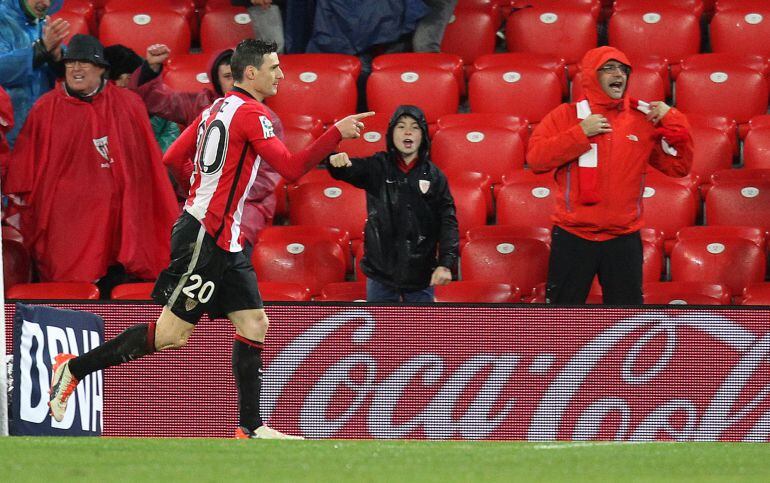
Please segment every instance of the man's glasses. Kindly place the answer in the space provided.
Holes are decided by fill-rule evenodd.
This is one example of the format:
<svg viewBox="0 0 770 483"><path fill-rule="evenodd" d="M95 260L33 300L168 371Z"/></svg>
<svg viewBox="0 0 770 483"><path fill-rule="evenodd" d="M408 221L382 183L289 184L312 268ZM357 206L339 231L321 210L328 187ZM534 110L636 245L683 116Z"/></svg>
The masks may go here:
<svg viewBox="0 0 770 483"><path fill-rule="evenodd" d="M617 65L605 65L597 70L606 74L612 74L616 72L626 75L630 74L630 67L623 64Z"/></svg>

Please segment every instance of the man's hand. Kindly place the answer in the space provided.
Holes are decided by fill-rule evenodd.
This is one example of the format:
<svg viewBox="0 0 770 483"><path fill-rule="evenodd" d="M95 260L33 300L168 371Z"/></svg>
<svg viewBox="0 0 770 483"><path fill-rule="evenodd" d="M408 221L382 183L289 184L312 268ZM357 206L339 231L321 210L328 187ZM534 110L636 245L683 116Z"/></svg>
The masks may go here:
<svg viewBox="0 0 770 483"><path fill-rule="evenodd" d="M442 285L446 285L450 283L452 279L452 275L450 270L446 267L442 266L438 266L434 271L432 275L430 285L433 286Z"/></svg>
<svg viewBox="0 0 770 483"><path fill-rule="evenodd" d="M612 129L607 118L599 114L591 114L579 124L587 137L591 137L595 135L612 132Z"/></svg>
<svg viewBox="0 0 770 483"><path fill-rule="evenodd" d="M171 51L165 44L153 44L148 47L146 53L146 60L150 68L155 72L159 72L163 63L169 58Z"/></svg>
<svg viewBox="0 0 770 483"><path fill-rule="evenodd" d="M348 167L352 166L352 164L347 153L343 152L342 153L338 153L331 156L329 160L332 167L339 168Z"/></svg>
<svg viewBox="0 0 770 483"><path fill-rule="evenodd" d="M61 47L63 41L69 34L70 23L63 19L59 18L51 22L50 16L46 16L41 39L46 51L49 52L55 61L60 61L62 56Z"/></svg>
<svg viewBox="0 0 770 483"><path fill-rule="evenodd" d="M653 124L657 124L669 111L672 108L663 102L659 101L650 102L650 111L647 115L647 119L653 123Z"/></svg>
<svg viewBox="0 0 770 483"><path fill-rule="evenodd" d="M353 139L358 138L365 125L362 121L362 119L372 116L376 113L374 111L367 112L351 115L344 118L336 123L335 126L340 132L343 139Z"/></svg>

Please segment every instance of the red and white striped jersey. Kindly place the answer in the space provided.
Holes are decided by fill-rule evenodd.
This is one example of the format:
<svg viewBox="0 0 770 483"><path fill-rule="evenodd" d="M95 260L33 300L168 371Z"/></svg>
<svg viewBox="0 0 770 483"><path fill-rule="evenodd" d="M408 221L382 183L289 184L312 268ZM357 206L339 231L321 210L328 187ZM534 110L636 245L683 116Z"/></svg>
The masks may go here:
<svg viewBox="0 0 770 483"><path fill-rule="evenodd" d="M190 125L175 142L165 155L173 157L177 153L195 152L190 191L184 209L200 221L219 246L226 251L235 252L242 250L241 218L245 201L262 163L266 162L287 180L295 180L317 164L327 155L334 150L341 137L339 130L331 128L306 149L293 156L275 135L268 111L263 105L243 90L236 88L225 97L218 99L208 108L202 112L197 121Z"/></svg>

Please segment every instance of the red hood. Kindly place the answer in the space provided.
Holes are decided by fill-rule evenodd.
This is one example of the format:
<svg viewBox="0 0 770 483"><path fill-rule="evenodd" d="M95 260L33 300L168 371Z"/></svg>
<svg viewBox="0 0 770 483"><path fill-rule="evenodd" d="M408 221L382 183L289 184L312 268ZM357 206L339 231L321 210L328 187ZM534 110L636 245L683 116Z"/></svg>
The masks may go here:
<svg viewBox="0 0 770 483"><path fill-rule="evenodd" d="M606 94L599 83L598 79L597 70L603 65L610 60L615 60L631 67L631 63L625 54L616 48L607 46L601 47L589 50L584 56L580 63L581 74L582 78L581 82L584 95L588 100L592 107L596 107L600 106L606 109L611 109L616 108L620 105L627 107L629 101L626 95L628 91L628 82L622 99L617 100L613 99Z"/></svg>

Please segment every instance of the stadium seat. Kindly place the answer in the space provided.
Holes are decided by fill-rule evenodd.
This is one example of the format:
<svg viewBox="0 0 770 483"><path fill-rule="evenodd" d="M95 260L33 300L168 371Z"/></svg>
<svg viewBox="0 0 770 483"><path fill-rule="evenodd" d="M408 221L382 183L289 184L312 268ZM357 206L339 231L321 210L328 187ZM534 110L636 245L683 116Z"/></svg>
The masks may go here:
<svg viewBox="0 0 770 483"><path fill-rule="evenodd" d="M693 13L696 17L700 17L703 12L704 8L703 0L613 0L612 4L614 12L619 12L627 10L641 10L654 11L661 8L684 10Z"/></svg>
<svg viewBox="0 0 770 483"><path fill-rule="evenodd" d="M65 13L71 25L70 36L65 40L65 44L69 43L69 38L73 35L72 20L69 19L74 17L86 23L87 32L74 32L77 33L82 33L97 32L96 11L94 3L90 0L68 0L62 4L61 10L51 17L56 18Z"/></svg>
<svg viewBox="0 0 770 483"><path fill-rule="evenodd" d="M312 240L329 240L338 244L342 250L348 271L352 271L352 258L349 234L345 231L338 228L327 226L290 225L286 226L268 226L259 233L258 238L259 242L264 240L284 242L287 245L293 243L299 243L306 244Z"/></svg>
<svg viewBox="0 0 770 483"><path fill-rule="evenodd" d="M290 152L295 153L301 151L312 143L316 139L310 131L290 127L288 128L284 128L284 137L283 141Z"/></svg>
<svg viewBox="0 0 770 483"><path fill-rule="evenodd" d="M682 62L680 71L676 77L676 106L686 114L694 113L724 116L734 120L741 124L746 123L754 116L766 113L768 102L768 86L766 78L766 64L762 59L736 56L728 54L700 54L689 57Z"/></svg>
<svg viewBox="0 0 770 483"><path fill-rule="evenodd" d="M99 26L99 39L105 45L121 44L132 49L139 55L144 57L147 47L152 44L161 43L166 44L171 50L171 56L187 54L191 43L191 33L189 25L184 16L170 11L154 11L150 13L137 13L133 11L120 10L103 14Z"/></svg>
<svg viewBox="0 0 770 483"><path fill-rule="evenodd" d="M746 287L742 295L740 302L741 305L770 305L770 283L766 282L751 284Z"/></svg>
<svg viewBox="0 0 770 483"><path fill-rule="evenodd" d="M320 137L324 131L324 125L321 119L306 114L288 113L284 113L279 116L284 129L294 129L308 131L316 138Z"/></svg>
<svg viewBox="0 0 770 483"><path fill-rule="evenodd" d="M511 52L528 52L551 55L564 59L567 64L574 67L582 58L587 51L597 46L598 37L597 30L597 17L591 12L583 9L566 6L561 6L557 1L547 5L535 6L514 11L507 19L505 31L507 49Z"/></svg>
<svg viewBox="0 0 770 483"><path fill-rule="evenodd" d="M711 175L710 183L715 185L720 184L738 182L745 182L760 181L758 182L770 181L770 168L739 168L737 169L728 169L717 171Z"/></svg>
<svg viewBox="0 0 770 483"><path fill-rule="evenodd" d="M433 137L431 145L431 157L434 163L446 173L451 172L476 171L489 175L493 184L501 184L503 175L518 169L523 169L525 161L525 150L523 141L517 133L502 127L488 127L472 128L457 126L438 130Z"/></svg>
<svg viewBox="0 0 770 483"><path fill-rule="evenodd" d="M43 283L22 283L15 285L6 291L6 299L56 300L97 300L101 296L98 287L92 283L84 282L45 282Z"/></svg>
<svg viewBox="0 0 770 483"><path fill-rule="evenodd" d="M309 240L305 243L287 243L281 240L269 239L261 241L255 245L252 256L252 260L257 277L260 282L283 282L298 283L307 287L312 295L320 293L322 287L328 283L345 281L346 264L343 252L337 242L326 239L319 239Z"/></svg>
<svg viewBox="0 0 770 483"><path fill-rule="evenodd" d="M534 65L525 64L513 65L492 65L486 68L481 61L476 61L477 70L471 74L469 81L468 96L471 113L500 113L513 115L536 124L549 112L561 103L563 88L561 79L553 70ZM536 97L532 92L537 92Z"/></svg>
<svg viewBox="0 0 770 483"><path fill-rule="evenodd" d="M470 228L485 225L487 218L487 195L478 180L460 177L453 177L448 180L451 193L454 200L459 232L461 239Z"/></svg>
<svg viewBox="0 0 770 483"><path fill-rule="evenodd" d="M486 225L474 227L468 230L464 237L469 241L480 238L499 237L530 238L540 240L550 246L551 240L551 229L546 227L537 226L509 225L496 224L494 225Z"/></svg>
<svg viewBox="0 0 770 483"><path fill-rule="evenodd" d="M332 226L348 232L351 239L361 239L364 225L367 215L365 192L344 182L334 180L330 182L315 182L305 183L289 190L289 220L292 225L311 225Z"/></svg>
<svg viewBox="0 0 770 483"><path fill-rule="evenodd" d="M208 68L209 59L207 55L201 54L186 54L184 55L175 55L168 63L167 68L163 68L163 78L165 83L174 90L197 93L206 88L213 91L214 87L209 76Z"/></svg>
<svg viewBox="0 0 770 483"><path fill-rule="evenodd" d="M495 194L496 202L497 224L506 225L518 225L550 228L553 224L551 218L554 208L555 184L551 173L547 173L529 181L515 181L509 182L507 177L506 182Z"/></svg>
<svg viewBox="0 0 770 483"><path fill-rule="evenodd" d="M474 239L465 244L460 262L461 280L466 281L484 281L502 283L506 283L520 288L522 297L528 297L533 291L536 285L546 281L549 253L549 246L542 241L529 238L502 237Z"/></svg>
<svg viewBox="0 0 770 483"><path fill-rule="evenodd" d="M759 55L763 57L770 57L770 5L766 2L747 2L734 2L730 5L720 3L710 23L710 35L712 51L717 52Z"/></svg>
<svg viewBox="0 0 770 483"><path fill-rule="evenodd" d="M770 115L762 115L754 117L750 120L748 129L743 146L743 168L748 169L770 169Z"/></svg>
<svg viewBox="0 0 770 483"><path fill-rule="evenodd" d="M676 182L661 178L647 177L643 195L644 215L645 226L658 230L663 235L666 253L670 253L677 232L683 227L695 224L697 211L697 199L693 191Z"/></svg>
<svg viewBox="0 0 770 483"><path fill-rule="evenodd" d="M267 99L266 103L281 116L285 113L300 113L318 118L325 124L329 125L356 111L357 93L356 83L361 67L360 61L356 57L342 54L287 54L280 57L281 68L285 77L279 85L277 94Z"/></svg>
<svg viewBox="0 0 770 483"><path fill-rule="evenodd" d="M225 49L234 48L242 40L248 38L255 38L249 14L241 7L223 7L213 10L209 10L204 13L200 22L200 43L202 51L210 55Z"/></svg>
<svg viewBox="0 0 770 483"><path fill-rule="evenodd" d="M707 225L737 225L758 227L766 231L770 230L770 180L765 179L743 180L715 182L707 194L705 202L705 221Z"/></svg>
<svg viewBox="0 0 770 483"><path fill-rule="evenodd" d="M701 38L699 17L690 11L670 7L659 4L655 9L644 8L616 10L609 20L608 36L610 45L619 49L632 58L652 54L667 59L669 63L680 63L684 58L699 53Z"/></svg>
<svg viewBox="0 0 770 483"><path fill-rule="evenodd" d="M681 304L698 305L726 305L731 303L731 295L729 290L723 284L694 281L679 281L677 282L657 282L645 283L643 288L644 300L644 304L677 305Z"/></svg>
<svg viewBox="0 0 770 483"><path fill-rule="evenodd" d="M441 45L441 51L459 56L465 65L471 65L475 59L481 55L494 53L497 39L496 33L500 23L497 4L491 3L485 8L457 6L445 30Z"/></svg>
<svg viewBox="0 0 770 483"><path fill-rule="evenodd" d="M514 287L507 283L501 283L478 281L454 281L447 285L439 286L435 286L435 302L442 302L465 303L514 303L520 301L520 292L518 288Z"/></svg>
<svg viewBox="0 0 770 483"><path fill-rule="evenodd" d="M460 95L465 94L464 64L459 55L444 52L440 53L430 53L422 52L420 53L408 52L406 53L396 53L379 55L372 60L372 72L387 69L397 68L403 71L414 69L418 66L421 68L428 68L441 70L452 74L456 81Z"/></svg>
<svg viewBox="0 0 770 483"><path fill-rule="evenodd" d="M717 129L728 137L733 147L733 155L736 156L739 154L738 131L738 126L736 120L723 116L706 114L688 113L687 118L691 126L696 127Z"/></svg>
<svg viewBox="0 0 770 483"><path fill-rule="evenodd" d="M694 149L693 156L693 163L691 169L691 173L695 175L703 182L708 182L712 174L720 170L732 168L733 158L733 144L728 134L723 131L716 128L697 125L691 125L690 130L693 140Z"/></svg>
<svg viewBox="0 0 770 483"><path fill-rule="evenodd" d="M670 265L672 281L687 281L721 283L728 287L731 294L741 294L744 288L753 283L762 282L765 276L766 266L766 258L765 251L751 241L740 237L726 238L721 237L717 239L701 238L684 239L676 242L672 251Z"/></svg>
<svg viewBox="0 0 770 483"><path fill-rule="evenodd" d="M463 127L476 130L491 127L503 128L518 133L526 147L529 134L529 122L525 119L520 118L509 114L497 113L456 113L446 115L439 118L436 124L437 131L443 129L454 127Z"/></svg>
<svg viewBox="0 0 770 483"><path fill-rule="evenodd" d="M289 187L289 190L293 189L294 187L309 183L316 183L320 182L325 183L342 183L333 179L325 167L318 167L320 168L312 169L305 174Z"/></svg>
<svg viewBox="0 0 770 483"><path fill-rule="evenodd" d="M476 71L498 68L505 68L505 72L512 71L516 71L523 66L528 67L538 67L553 72L560 81L562 88L562 94L567 96L569 84L569 74L564 59L553 55L539 54L528 52L505 52L479 56L470 68L469 77Z"/></svg>
<svg viewBox="0 0 770 483"><path fill-rule="evenodd" d="M347 301L351 302L356 301L366 301L367 294L365 281L341 282L329 283L323 287L320 294L314 297L314 301Z"/></svg>
<svg viewBox="0 0 770 483"><path fill-rule="evenodd" d="M367 80L366 91L368 107L372 111L384 113L393 113L398 105L407 104L419 106L423 111L429 124L434 123L443 115L457 112L459 104L459 92L456 77L449 71L436 68L414 65L410 66L395 66L374 70Z"/></svg>
<svg viewBox="0 0 770 483"><path fill-rule="evenodd" d="M364 122L365 126L361 133L361 137L354 139L345 139L340 142L337 151L340 152L346 152L351 158L371 156L377 152L387 150L386 139L389 121L392 113L376 113L375 115L365 119Z"/></svg>
<svg viewBox="0 0 770 483"><path fill-rule="evenodd" d="M28 251L20 240L11 239L6 237L4 233L2 250L3 274L4 287L7 294L9 288L21 284L25 284L31 282L31 271L32 261ZM4 231L6 227L3 227Z"/></svg>
<svg viewBox="0 0 770 483"><path fill-rule="evenodd" d="M110 299L115 300L152 300L151 294L155 285L154 282L140 282L136 283L128 283L117 285L111 290Z"/></svg>
<svg viewBox="0 0 770 483"><path fill-rule="evenodd" d="M657 244L643 238L642 241L643 256L642 277L643 283L657 281L659 281L663 275L665 267L665 256L663 246L662 244Z"/></svg>
<svg viewBox="0 0 770 483"><path fill-rule="evenodd" d="M742 238L752 242L763 250L767 248L767 235L764 230L758 227L730 225L708 225L702 226L691 226L680 229L676 238L677 241L689 239L709 239L713 241L718 241L722 238Z"/></svg>
<svg viewBox="0 0 770 483"><path fill-rule="evenodd" d="M52 16L52 20L60 18L70 23L68 36L64 40L65 45L69 43L72 37L76 34L91 34L87 18L80 13L63 9Z"/></svg>
<svg viewBox="0 0 770 483"><path fill-rule="evenodd" d="M277 301L285 301L292 302L296 301L303 302L311 300L310 288L299 283L288 282L262 281L260 280L258 286L260 294L263 300L268 302Z"/></svg>
<svg viewBox="0 0 770 483"><path fill-rule="evenodd" d="M486 208L486 213L488 219L494 215L494 201L492 191L492 182L489 175L477 172L469 171L463 171L461 172L451 172L445 173L451 187L454 183L469 184L479 188L483 191ZM460 237L464 236L461 232Z"/></svg>

